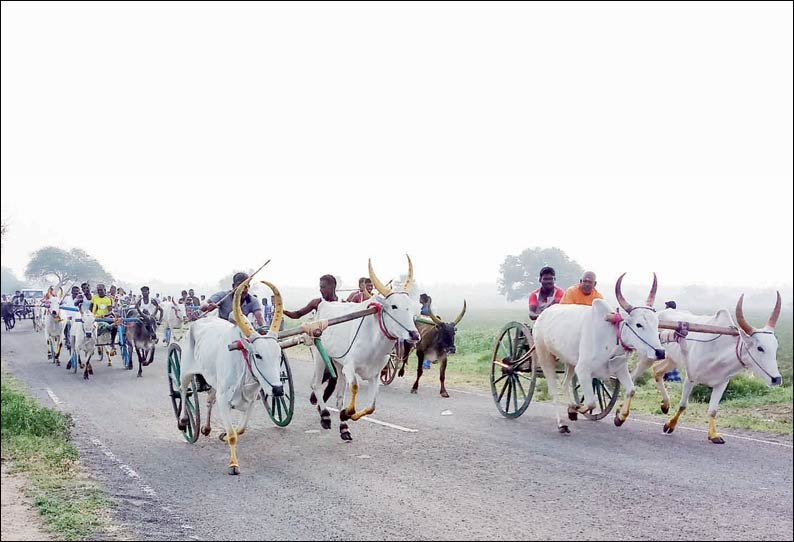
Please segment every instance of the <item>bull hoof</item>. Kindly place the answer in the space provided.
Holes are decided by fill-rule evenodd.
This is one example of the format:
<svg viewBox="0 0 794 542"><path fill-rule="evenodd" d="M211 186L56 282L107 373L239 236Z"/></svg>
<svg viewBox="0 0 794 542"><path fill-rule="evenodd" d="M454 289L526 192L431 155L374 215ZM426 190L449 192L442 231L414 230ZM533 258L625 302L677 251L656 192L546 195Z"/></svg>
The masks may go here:
<svg viewBox="0 0 794 542"><path fill-rule="evenodd" d="M211 432L211 427L209 426L202 426L201 429L201 434L203 434L205 436L209 436Z"/></svg>
<svg viewBox="0 0 794 542"><path fill-rule="evenodd" d="M87 373L84 373L84 380L89 380L89 377Z"/></svg>
<svg viewBox="0 0 794 542"><path fill-rule="evenodd" d="M577 421L578 419L578 412L574 410L569 410L568 413L568 417L570 421Z"/></svg>
<svg viewBox="0 0 794 542"><path fill-rule="evenodd" d="M186 420L178 419L177 424L178 429L181 431L185 431L187 428L188 424L188 420Z"/></svg>
<svg viewBox="0 0 794 542"><path fill-rule="evenodd" d="M219 434L219 439L220 441L225 443L226 441L226 437L227 433L225 432L223 432Z"/></svg>
<svg viewBox="0 0 794 542"><path fill-rule="evenodd" d="M350 419L351 416L348 412L346 408L340 411L340 420L342 421L346 421Z"/></svg>
<svg viewBox="0 0 794 542"><path fill-rule="evenodd" d="M139 378L142 377L142 372L139 371L137 374L138 379Z"/></svg>
<svg viewBox="0 0 794 542"><path fill-rule="evenodd" d="M331 420L328 418L322 418L321 421L321 427L326 430L330 430L331 428Z"/></svg>
<svg viewBox="0 0 794 542"><path fill-rule="evenodd" d="M567 425L560 425L558 428L559 433L562 434L570 434L570 431Z"/></svg>
<svg viewBox="0 0 794 542"><path fill-rule="evenodd" d="M709 437L710 442L714 443L715 444L723 444L725 443L724 439L720 436L719 435L715 437Z"/></svg>
<svg viewBox="0 0 794 542"><path fill-rule="evenodd" d="M239 475L240 471L238 466L231 466L229 467L228 468L228 474L231 475Z"/></svg>
<svg viewBox="0 0 794 542"><path fill-rule="evenodd" d="M404 375L404 369L400 369L397 374L398 377L403 377Z"/></svg>
<svg viewBox="0 0 794 542"><path fill-rule="evenodd" d="M340 438L344 441L348 441L346 442L352 441L352 437L349 431L345 431L340 433Z"/></svg>
<svg viewBox="0 0 794 542"><path fill-rule="evenodd" d="M313 391L310 395L310 403L313 405L317 405L317 400L316 396L314 392Z"/></svg>
<svg viewBox="0 0 794 542"><path fill-rule="evenodd" d="M666 422L663 426L663 432L667 434L669 434L673 432L675 428L674 426L671 426L667 423Z"/></svg>
<svg viewBox="0 0 794 542"><path fill-rule="evenodd" d="M662 413L667 414L668 414L669 410L669 405L667 404L662 403L660 408L661 408Z"/></svg>
<svg viewBox="0 0 794 542"><path fill-rule="evenodd" d="M55 365L58 366L62 365L61 364L59 360L56 360L56 361Z"/></svg>
<svg viewBox="0 0 794 542"><path fill-rule="evenodd" d="M441 397L445 398L449 398L449 395L446 390L442 390L444 391L441 391Z"/></svg>
<svg viewBox="0 0 794 542"><path fill-rule="evenodd" d="M614 419L614 425L617 427L619 427L623 425L625 421L620 418L620 414L621 413L617 412Z"/></svg>
<svg viewBox="0 0 794 542"><path fill-rule="evenodd" d="M411 394L417 394L417 388L412 388L410 391Z"/></svg>

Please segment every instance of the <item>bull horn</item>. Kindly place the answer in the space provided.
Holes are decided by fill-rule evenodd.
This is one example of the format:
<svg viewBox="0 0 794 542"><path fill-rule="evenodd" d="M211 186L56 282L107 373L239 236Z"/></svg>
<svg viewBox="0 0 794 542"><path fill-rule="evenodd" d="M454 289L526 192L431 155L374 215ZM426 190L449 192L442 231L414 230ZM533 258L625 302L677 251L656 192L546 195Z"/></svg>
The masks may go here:
<svg viewBox="0 0 794 542"><path fill-rule="evenodd" d="M62 298L64 297L64 291L62 286L60 287L59 288L59 297Z"/></svg>
<svg viewBox="0 0 794 542"><path fill-rule="evenodd" d="M53 292L53 288L51 285L48 289L46 296L45 294L45 299L48 299L54 295Z"/></svg>
<svg viewBox="0 0 794 542"><path fill-rule="evenodd" d="M371 298L372 296L367 289L365 284L365 287L362 293L363 295L363 300L367 300Z"/></svg>
<svg viewBox="0 0 794 542"><path fill-rule="evenodd" d="M657 289L657 277L655 271L653 274L654 276L653 283L648 297L646 301L646 307L653 307L656 295Z"/></svg>
<svg viewBox="0 0 794 542"><path fill-rule="evenodd" d="M408 262L408 274L403 288L405 292L409 292L410 287L413 281L413 267L412 262L409 255L407 253L406 255Z"/></svg>
<svg viewBox="0 0 794 542"><path fill-rule="evenodd" d="M274 294L275 300L274 314L271 323L269 331L271 333L278 334L279 329L283 318L283 304L281 294L275 285L267 281L261 281L261 283L264 284L270 288Z"/></svg>
<svg viewBox="0 0 794 542"><path fill-rule="evenodd" d="M754 333L754 329L746 320L743 314L743 309L742 307L744 294L741 294L736 306L736 319L738 324L745 333L750 334Z"/></svg>
<svg viewBox="0 0 794 542"><path fill-rule="evenodd" d="M465 298L462 310L452 323L454 324L452 325L457 325L463 318L466 312L467 306Z"/></svg>
<svg viewBox="0 0 794 542"><path fill-rule="evenodd" d="M385 297L391 293L391 289L384 286L382 282L379 280L374 271L371 263L371 259L368 259L368 268L369 276L371 281L378 292Z"/></svg>
<svg viewBox="0 0 794 542"><path fill-rule="evenodd" d="M776 326L777 321L781 311L782 300L779 291L777 291L777 299L775 307L772 312L769 318L767 323L767 327L774 329Z"/></svg>
<svg viewBox="0 0 794 542"><path fill-rule="evenodd" d="M617 300L619 304L626 312L630 312L634 307L626 301L621 291L621 287L622 281L626 273L624 272L619 278L616 284L615 289L615 293Z"/></svg>
<svg viewBox="0 0 794 542"><path fill-rule="evenodd" d="M233 307L235 322L245 337L250 337L256 333L251 325L242 313L241 306L241 301L242 293L250 283L252 277L249 277L234 290Z"/></svg>
<svg viewBox="0 0 794 542"><path fill-rule="evenodd" d="M436 325L443 325L443 320L442 320L434 314L432 310L428 306L428 315L431 319Z"/></svg>

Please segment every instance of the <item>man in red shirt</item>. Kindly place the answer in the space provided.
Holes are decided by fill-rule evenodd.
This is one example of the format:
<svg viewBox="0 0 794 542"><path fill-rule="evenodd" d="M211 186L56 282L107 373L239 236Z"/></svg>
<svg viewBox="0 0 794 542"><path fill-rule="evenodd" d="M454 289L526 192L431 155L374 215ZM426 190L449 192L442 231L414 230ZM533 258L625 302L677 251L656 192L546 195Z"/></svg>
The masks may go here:
<svg viewBox="0 0 794 542"><path fill-rule="evenodd" d="M560 302L564 294L564 290L555 286L556 276L555 272L552 267L546 266L540 270L539 279L541 286L529 294L529 316L532 321L536 320L543 310L552 305Z"/></svg>

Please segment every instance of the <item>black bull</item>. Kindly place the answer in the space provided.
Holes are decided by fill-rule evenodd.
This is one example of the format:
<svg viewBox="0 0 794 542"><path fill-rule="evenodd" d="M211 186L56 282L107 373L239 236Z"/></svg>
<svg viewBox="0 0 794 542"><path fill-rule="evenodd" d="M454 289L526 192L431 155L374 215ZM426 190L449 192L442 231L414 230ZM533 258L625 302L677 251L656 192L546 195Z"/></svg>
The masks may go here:
<svg viewBox="0 0 794 542"><path fill-rule="evenodd" d="M136 310L130 310L127 315L130 317L137 317L139 320L128 327L127 340L132 343L138 358L139 364L138 377L142 377L142 367L147 366L153 362L155 353L155 347L158 341L156 334L156 322L155 318L147 313L140 313ZM132 362L128 368L132 370Z"/></svg>
<svg viewBox="0 0 794 542"><path fill-rule="evenodd" d="M456 327L454 323L427 324L417 322L417 328L422 338L416 345L416 352L418 361L417 376L410 393L417 393L419 381L423 373L422 361L426 358L436 360L440 365L440 393L442 397L449 397L445 387L445 375L447 363L447 355L456 353L455 342ZM403 342L398 342L398 357L399 369L398 376L402 377L410 354L414 346Z"/></svg>

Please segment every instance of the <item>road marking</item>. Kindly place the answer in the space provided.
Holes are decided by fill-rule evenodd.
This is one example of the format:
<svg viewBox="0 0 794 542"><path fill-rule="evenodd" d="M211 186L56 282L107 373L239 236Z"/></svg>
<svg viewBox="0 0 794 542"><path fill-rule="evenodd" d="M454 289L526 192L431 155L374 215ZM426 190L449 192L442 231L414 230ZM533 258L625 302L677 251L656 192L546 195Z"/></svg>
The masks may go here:
<svg viewBox="0 0 794 542"><path fill-rule="evenodd" d="M794 448L792 445L784 443L772 441L737 435L734 435L726 433L721 433L721 435L726 437L773 445L789 448ZM677 426L676 429L681 429L708 434L708 431L706 430L681 426ZM634 418L636 422L644 423L653 425L664 426L664 423Z"/></svg>
<svg viewBox="0 0 794 542"><path fill-rule="evenodd" d="M97 438L92 438L91 441L107 458L113 462L118 464L119 469L129 477L136 480L141 490L148 495L156 498L156 492L147 484L143 481L138 473L128 465L121 462L121 460L103 443Z"/></svg>
<svg viewBox="0 0 794 542"><path fill-rule="evenodd" d="M369 421L369 422L399 430L404 432L413 433L419 432L418 430L405 427L378 420L366 416L359 419ZM326 407L330 410L338 413L340 410L330 407Z"/></svg>
<svg viewBox="0 0 794 542"><path fill-rule="evenodd" d="M46 388L47 393L51 399L55 404L60 406L60 405L64 404L50 388Z"/></svg>

